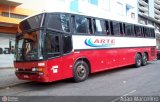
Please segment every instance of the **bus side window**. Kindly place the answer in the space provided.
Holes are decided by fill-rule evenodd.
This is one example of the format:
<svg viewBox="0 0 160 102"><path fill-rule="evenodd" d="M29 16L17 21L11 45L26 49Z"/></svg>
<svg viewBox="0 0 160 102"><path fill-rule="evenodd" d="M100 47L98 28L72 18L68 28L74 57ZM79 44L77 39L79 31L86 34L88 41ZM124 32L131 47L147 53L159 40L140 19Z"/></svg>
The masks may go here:
<svg viewBox="0 0 160 102"><path fill-rule="evenodd" d="M150 32L149 28L145 27L143 27L144 36L148 38L150 37Z"/></svg>
<svg viewBox="0 0 160 102"><path fill-rule="evenodd" d="M104 20L94 19L93 22L94 29L96 34L99 35L106 34L106 30L105 21Z"/></svg>
<svg viewBox="0 0 160 102"><path fill-rule="evenodd" d="M106 34L109 35L110 35L110 30L109 25L109 21L105 21L106 29Z"/></svg>
<svg viewBox="0 0 160 102"><path fill-rule="evenodd" d="M50 56L50 57L54 57L55 56L60 55L59 41L59 36L57 34L47 33L46 35L45 44L46 48L45 49L46 54Z"/></svg>
<svg viewBox="0 0 160 102"><path fill-rule="evenodd" d="M46 23L45 24L48 28L58 30L65 32L70 32L69 17L69 15L67 14L48 14L46 17Z"/></svg>
<svg viewBox="0 0 160 102"><path fill-rule="evenodd" d="M87 18L83 16L75 16L75 29L76 33L83 33L88 34L92 34L92 32L91 19L89 18Z"/></svg>
<svg viewBox="0 0 160 102"><path fill-rule="evenodd" d="M72 43L71 36L67 35L63 35L62 37L63 43L63 53L66 54L71 52L72 50Z"/></svg>
<svg viewBox="0 0 160 102"><path fill-rule="evenodd" d="M124 34L123 28L123 24L121 23L119 23L120 27L120 35L123 36Z"/></svg>
<svg viewBox="0 0 160 102"><path fill-rule="evenodd" d="M149 28L147 26L147 33L148 37L152 38L151 37L151 32Z"/></svg>
<svg viewBox="0 0 160 102"><path fill-rule="evenodd" d="M137 37L141 37L142 35L141 29L140 26L135 25L134 27L135 33L136 38Z"/></svg>
<svg viewBox="0 0 160 102"><path fill-rule="evenodd" d="M88 28L87 26L88 30L88 34L93 34L92 25L92 23L91 18L87 18L88 20Z"/></svg>
<svg viewBox="0 0 160 102"><path fill-rule="evenodd" d="M145 37L144 30L143 32L143 27L140 27L141 31L141 37Z"/></svg>
<svg viewBox="0 0 160 102"><path fill-rule="evenodd" d="M46 18L46 24L45 25L49 28L58 30L62 30L61 20L60 19L60 15L58 14L48 14Z"/></svg>
<svg viewBox="0 0 160 102"><path fill-rule="evenodd" d="M133 36L133 34L131 33L133 33L132 29L132 25L130 24L125 24L125 32L126 36Z"/></svg>
<svg viewBox="0 0 160 102"><path fill-rule="evenodd" d="M124 34L122 35L126 36L125 27L125 23L123 23L123 30Z"/></svg>
<svg viewBox="0 0 160 102"><path fill-rule="evenodd" d="M111 35L115 35L114 34L113 28L114 30L113 25L112 21L110 21L110 25Z"/></svg>
<svg viewBox="0 0 160 102"><path fill-rule="evenodd" d="M119 22L111 21L110 23L111 31L111 35L117 36L118 35L119 37L120 33L120 27Z"/></svg>
<svg viewBox="0 0 160 102"><path fill-rule="evenodd" d="M145 27L142 28L143 30L144 37L147 37L147 35Z"/></svg>
<svg viewBox="0 0 160 102"><path fill-rule="evenodd" d="M69 18L69 15L65 14L60 14L61 23L62 27L62 31L69 32L70 32Z"/></svg>
<svg viewBox="0 0 160 102"><path fill-rule="evenodd" d="M155 32L153 28L150 28L151 36L153 38L155 38Z"/></svg>
<svg viewBox="0 0 160 102"><path fill-rule="evenodd" d="M132 35L133 36L137 36L135 34L134 25L131 25Z"/></svg>
<svg viewBox="0 0 160 102"><path fill-rule="evenodd" d="M71 28L72 32L76 33L76 30L75 32L76 28L75 21L75 16L72 15L71 18Z"/></svg>

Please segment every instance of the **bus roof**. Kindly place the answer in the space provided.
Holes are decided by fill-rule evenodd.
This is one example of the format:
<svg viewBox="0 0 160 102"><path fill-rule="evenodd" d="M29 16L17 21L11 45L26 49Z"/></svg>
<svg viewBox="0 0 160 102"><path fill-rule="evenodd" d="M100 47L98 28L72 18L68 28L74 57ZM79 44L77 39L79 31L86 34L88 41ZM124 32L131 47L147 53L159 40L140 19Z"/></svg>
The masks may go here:
<svg viewBox="0 0 160 102"><path fill-rule="evenodd" d="M90 15L82 13L72 12L68 12L64 11L66 12L44 12L35 14L27 17L22 20L22 21L29 18L37 15L47 13L45 14L49 13L47 14L52 13L63 13L77 15L85 16L89 17L93 17L97 18L110 20L117 21L125 23L135 24L136 25L148 27L154 28L154 26L150 25L145 25L138 23L128 21L122 17L119 17L118 19L115 17L108 15L100 15L96 16L98 15L92 15L94 14Z"/></svg>

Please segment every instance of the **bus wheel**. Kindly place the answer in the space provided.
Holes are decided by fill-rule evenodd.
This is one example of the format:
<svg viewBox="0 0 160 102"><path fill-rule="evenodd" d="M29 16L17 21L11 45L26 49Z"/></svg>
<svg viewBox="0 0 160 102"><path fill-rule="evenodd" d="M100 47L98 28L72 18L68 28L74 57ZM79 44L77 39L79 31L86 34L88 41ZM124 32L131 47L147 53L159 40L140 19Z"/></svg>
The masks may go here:
<svg viewBox="0 0 160 102"><path fill-rule="evenodd" d="M87 79L89 74L89 69L88 64L84 61L77 61L74 66L73 73L73 79L75 82L79 82L83 81Z"/></svg>
<svg viewBox="0 0 160 102"><path fill-rule="evenodd" d="M148 58L147 54L145 52L142 57L142 65L145 66L147 64Z"/></svg>
<svg viewBox="0 0 160 102"><path fill-rule="evenodd" d="M137 68L141 66L142 62L142 58L141 54L137 53L136 55L135 64L136 69Z"/></svg>

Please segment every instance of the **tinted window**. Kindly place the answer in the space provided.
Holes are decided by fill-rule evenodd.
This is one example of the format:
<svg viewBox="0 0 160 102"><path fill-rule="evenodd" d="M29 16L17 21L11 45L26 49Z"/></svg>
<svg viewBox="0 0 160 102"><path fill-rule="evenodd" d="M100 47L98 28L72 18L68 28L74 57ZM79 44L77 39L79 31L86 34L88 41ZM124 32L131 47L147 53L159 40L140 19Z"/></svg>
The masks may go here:
<svg viewBox="0 0 160 102"><path fill-rule="evenodd" d="M72 51L72 45L71 36L63 35L62 39L63 41L63 50L64 54L69 53Z"/></svg>
<svg viewBox="0 0 160 102"><path fill-rule="evenodd" d="M150 33L150 29L146 27L143 28L144 36L146 37L150 37L151 36Z"/></svg>
<svg viewBox="0 0 160 102"><path fill-rule="evenodd" d="M135 32L135 35L138 37L142 37L141 28L140 26L136 26L136 24L134 28Z"/></svg>
<svg viewBox="0 0 160 102"><path fill-rule="evenodd" d="M87 18L83 16L75 16L75 29L77 33L89 33L89 23Z"/></svg>
<svg viewBox="0 0 160 102"><path fill-rule="evenodd" d="M47 14L45 25L49 28L59 30L66 32L70 32L69 23L69 15L67 14Z"/></svg>
<svg viewBox="0 0 160 102"><path fill-rule="evenodd" d="M60 17L62 26L62 30L66 32L70 32L69 23L69 16L64 14L61 14Z"/></svg>
<svg viewBox="0 0 160 102"><path fill-rule="evenodd" d="M123 24L122 23L118 23L120 24L120 35L123 36L124 34Z"/></svg>
<svg viewBox="0 0 160 102"><path fill-rule="evenodd" d="M88 20L88 30L89 32L87 33L92 34L93 33L92 26L91 18L87 18Z"/></svg>
<svg viewBox="0 0 160 102"><path fill-rule="evenodd" d="M132 29L133 31L132 26L131 24L125 24L125 35L128 36L132 36L133 34Z"/></svg>
<svg viewBox="0 0 160 102"><path fill-rule="evenodd" d="M33 29L39 28L41 23L42 18L42 14L38 15L37 15L27 19L21 22L20 21L19 27L21 31Z"/></svg>
<svg viewBox="0 0 160 102"><path fill-rule="evenodd" d="M106 30L105 21L96 19L94 21L94 29L96 34L99 34L106 33Z"/></svg>
<svg viewBox="0 0 160 102"><path fill-rule="evenodd" d="M58 34L51 33L47 33L46 35L45 44L45 52L49 57L53 57L59 55L60 55L59 41L59 37Z"/></svg>
<svg viewBox="0 0 160 102"><path fill-rule="evenodd" d="M150 29L151 35L151 37L155 38L155 32L153 28Z"/></svg>
<svg viewBox="0 0 160 102"><path fill-rule="evenodd" d="M150 28L147 28L148 33L147 31L148 38L149 37L151 37L151 33Z"/></svg>
<svg viewBox="0 0 160 102"><path fill-rule="evenodd" d="M132 36L136 36L135 35L134 25L131 25L132 35Z"/></svg>
<svg viewBox="0 0 160 102"><path fill-rule="evenodd" d="M120 26L119 22L117 22L111 21L110 24L111 30L111 34L114 35L120 35Z"/></svg>
<svg viewBox="0 0 160 102"><path fill-rule="evenodd" d="M110 33L109 22L107 21L105 21L106 27L106 34L109 35Z"/></svg>
<svg viewBox="0 0 160 102"><path fill-rule="evenodd" d="M72 25L75 32L76 33L83 33L92 34L93 33L92 26L91 18L83 17L85 16L79 16L77 15L72 17L72 21L73 25Z"/></svg>
<svg viewBox="0 0 160 102"><path fill-rule="evenodd" d="M146 38L147 36L147 31L145 27L143 27L143 33Z"/></svg>

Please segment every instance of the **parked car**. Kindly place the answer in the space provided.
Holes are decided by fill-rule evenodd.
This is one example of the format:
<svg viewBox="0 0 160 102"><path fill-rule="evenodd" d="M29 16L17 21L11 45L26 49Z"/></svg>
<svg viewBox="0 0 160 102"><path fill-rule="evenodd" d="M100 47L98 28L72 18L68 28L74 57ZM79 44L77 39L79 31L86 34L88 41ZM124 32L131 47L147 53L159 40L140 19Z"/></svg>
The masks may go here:
<svg viewBox="0 0 160 102"><path fill-rule="evenodd" d="M157 59L159 59L160 61L160 50L157 50Z"/></svg>

